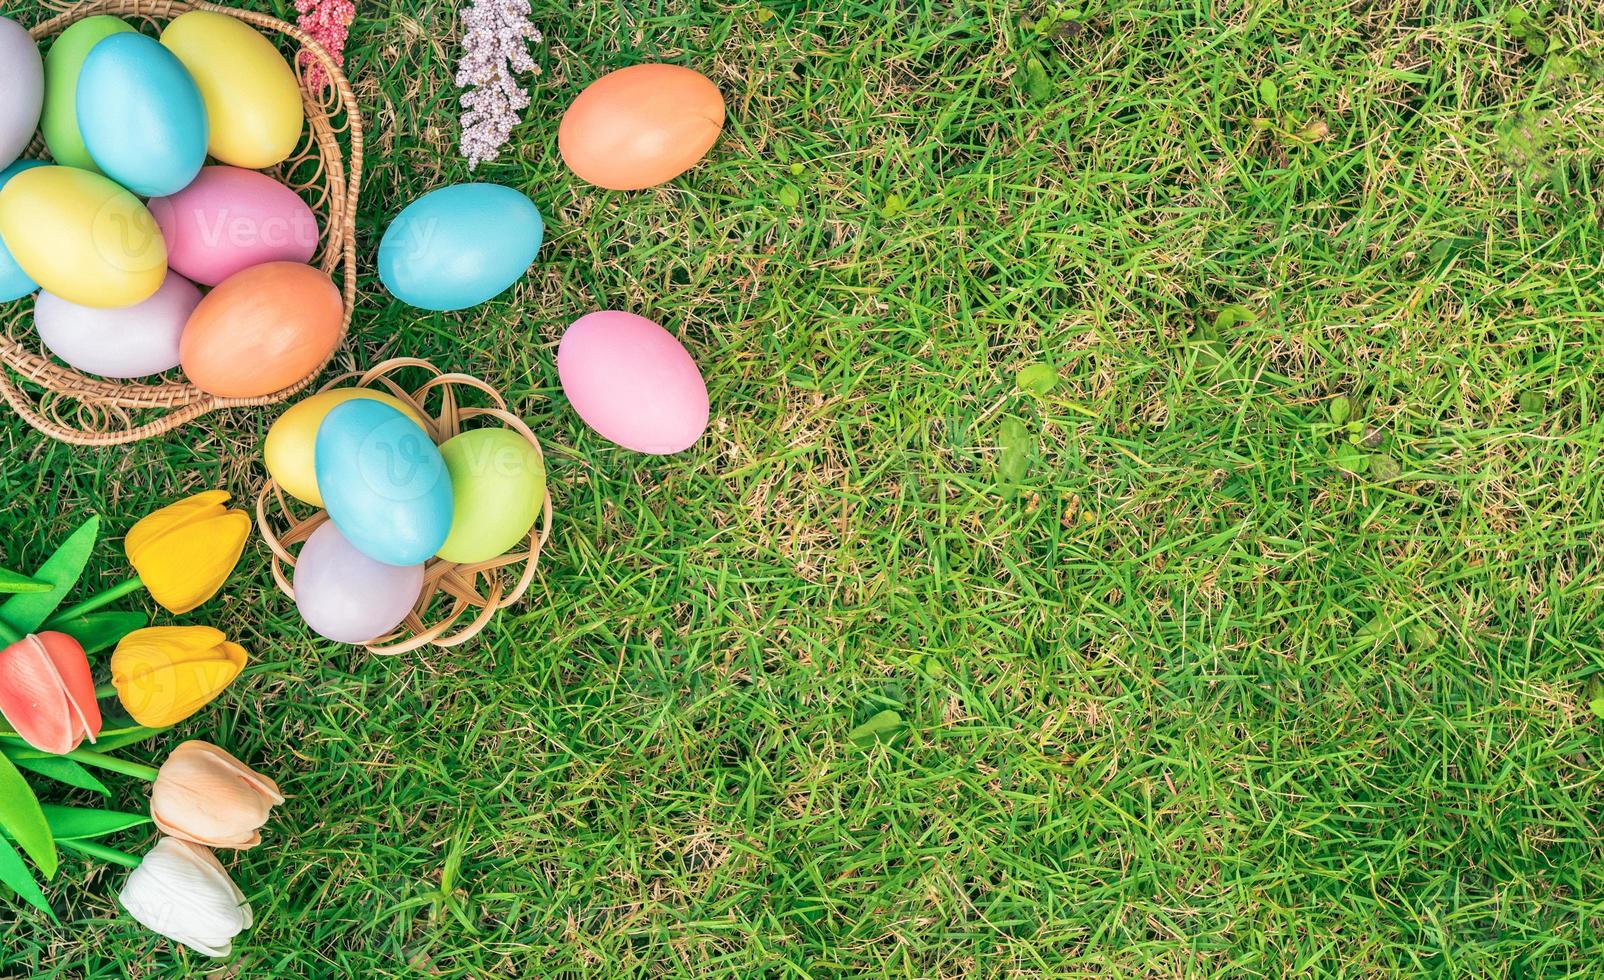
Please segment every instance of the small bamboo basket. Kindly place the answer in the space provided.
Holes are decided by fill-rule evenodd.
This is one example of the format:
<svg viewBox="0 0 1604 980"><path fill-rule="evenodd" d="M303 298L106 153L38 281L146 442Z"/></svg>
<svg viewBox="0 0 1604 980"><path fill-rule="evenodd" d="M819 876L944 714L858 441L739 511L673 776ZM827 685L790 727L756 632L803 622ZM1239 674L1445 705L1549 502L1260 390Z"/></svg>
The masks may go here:
<svg viewBox="0 0 1604 980"><path fill-rule="evenodd" d="M349 329L356 296L355 217L362 173L363 129L357 101L345 76L327 52L297 27L271 17L196 0L90 0L71 6L30 30L36 41L55 36L75 22L93 15L113 15L147 28L190 11L205 10L239 19L281 43L300 82L307 123L301 142L289 158L271 173L306 199L321 223L322 240L312 262L342 285L344 312L337 351ZM101 446L132 442L164 434L214 410L281 403L306 388L327 366L328 360L299 382L266 396L232 399L211 395L184 380L135 384L85 375L53 360L43 349L32 327L31 302L26 299L0 306L0 363L0 395L30 425L51 437L71 444ZM26 157L42 159L47 155L42 138L36 137ZM327 78L315 88L307 79L315 65Z"/></svg>
<svg viewBox="0 0 1604 980"><path fill-rule="evenodd" d="M531 586L553 522L553 508L548 491L539 520L519 549L484 562L463 565L434 558L426 564L423 589L418 602L398 629L365 645L373 653L393 655L413 651L425 646L452 647L466 643L481 632L497 612L520 601ZM445 374L424 360L400 358L383 362L366 372L345 374L331 380L321 390L353 384L383 390L417 410L435 443L441 444L464 430L464 424L478 418L491 419L515 431L532 445L545 466L539 441L523 420L510 412L502 395L485 382L465 374ZM294 592L290 574L296 562L289 549L305 540L329 518L325 510L307 514L308 506L287 496L270 478L255 500L258 531L273 554L272 573L279 588L293 600ZM420 370L430 376L420 387L406 389L391 376L406 370ZM463 393L477 400L488 400L490 407L466 407L460 402ZM471 618L462 626L456 625L471 609Z"/></svg>

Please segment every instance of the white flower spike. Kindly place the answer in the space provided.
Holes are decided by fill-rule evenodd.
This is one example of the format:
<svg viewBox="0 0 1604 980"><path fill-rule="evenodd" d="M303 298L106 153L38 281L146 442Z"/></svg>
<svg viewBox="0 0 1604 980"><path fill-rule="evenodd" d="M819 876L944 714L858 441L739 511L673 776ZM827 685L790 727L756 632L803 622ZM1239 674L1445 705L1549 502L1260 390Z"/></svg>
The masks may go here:
<svg viewBox="0 0 1604 980"><path fill-rule="evenodd" d="M232 951L232 940L238 933L252 925L252 911L242 892L237 888L209 849L171 837L163 837L129 876L119 896L119 901L144 927L211 957L228 957Z"/></svg>

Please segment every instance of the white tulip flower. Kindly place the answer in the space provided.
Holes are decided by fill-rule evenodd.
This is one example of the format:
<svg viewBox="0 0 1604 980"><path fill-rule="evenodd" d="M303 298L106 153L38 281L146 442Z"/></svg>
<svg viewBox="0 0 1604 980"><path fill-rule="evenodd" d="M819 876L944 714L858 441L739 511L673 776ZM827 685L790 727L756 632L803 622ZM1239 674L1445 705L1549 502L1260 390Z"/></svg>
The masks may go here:
<svg viewBox="0 0 1604 980"><path fill-rule="evenodd" d="M229 957L233 938L253 923L251 906L208 848L172 837L163 837L130 874L120 894L119 902L145 927L210 957Z"/></svg>

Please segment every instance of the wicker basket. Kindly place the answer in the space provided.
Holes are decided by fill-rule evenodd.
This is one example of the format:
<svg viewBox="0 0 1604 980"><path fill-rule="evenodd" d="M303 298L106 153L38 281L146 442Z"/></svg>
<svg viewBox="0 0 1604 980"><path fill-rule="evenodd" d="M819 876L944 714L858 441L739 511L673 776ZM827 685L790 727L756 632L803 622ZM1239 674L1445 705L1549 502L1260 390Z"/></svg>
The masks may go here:
<svg viewBox="0 0 1604 980"><path fill-rule="evenodd" d="M553 510L549 491L544 498L542 515L522 547L497 558L468 565L433 559L426 564L423 590L418 603L397 631L367 643L367 650L382 654L404 653L429 645L448 648L467 642L484 629L496 612L521 600L533 581L540 555L552 527ZM417 410L437 445L462 432L465 423L477 418L489 418L517 432L531 444L545 465L540 443L525 422L510 412L500 393L481 380L464 374L445 374L424 360L401 358L384 361L367 372L337 376L320 390L343 386L354 379L355 385L384 390ZM294 568L295 558L288 549L304 541L329 518L325 511L307 514L308 506L289 497L270 478L256 498L258 531L273 554L272 573L280 589L293 599L295 593L285 568ZM425 372L430 379L417 388L403 388L392 376L407 369ZM461 397L465 392L470 399L489 401L489 407L464 407ZM473 617L454 632L449 632L470 609Z"/></svg>
<svg viewBox="0 0 1604 980"><path fill-rule="evenodd" d="M344 309L340 343L348 331L356 294L355 217L362 167L363 145L362 121L348 81L326 51L298 28L268 16L193 0L88 0L31 29L34 39L50 38L80 19L105 13L151 26L195 9L229 15L255 27L269 37L280 36L302 88L308 126L294 153L272 173L307 200L322 224L322 239L313 263L342 283ZM58 440L81 445L112 445L161 435L216 409L279 403L308 387L328 362L294 385L268 395L250 398L225 398L208 394L183 379L154 384L128 383L85 375L52 360L43 350L32 326L31 304L27 299L0 306L0 361L19 378L0 369L0 394L33 427ZM328 79L314 90L306 81L314 61ZM38 136L26 156L43 159L47 152Z"/></svg>

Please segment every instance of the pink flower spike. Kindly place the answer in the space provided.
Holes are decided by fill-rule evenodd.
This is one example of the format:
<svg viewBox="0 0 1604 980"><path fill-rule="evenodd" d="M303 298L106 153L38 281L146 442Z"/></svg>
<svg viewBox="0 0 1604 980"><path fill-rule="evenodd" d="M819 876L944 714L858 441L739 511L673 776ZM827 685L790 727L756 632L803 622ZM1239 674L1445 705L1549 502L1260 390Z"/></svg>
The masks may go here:
<svg viewBox="0 0 1604 980"><path fill-rule="evenodd" d="M354 21L356 12L353 0L296 0L295 6L299 14L297 25L329 53L336 65L343 67L345 60L344 53L350 24ZM306 79L309 86L319 89L327 80L321 65L309 51L301 51L299 61L306 70Z"/></svg>
<svg viewBox="0 0 1604 980"><path fill-rule="evenodd" d="M0 651L0 714L30 746L45 752L62 755L73 750L86 739L94 742L103 724L86 655L80 643L64 633L46 632L27 636Z"/></svg>

